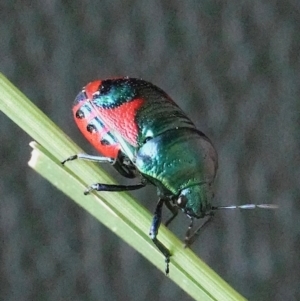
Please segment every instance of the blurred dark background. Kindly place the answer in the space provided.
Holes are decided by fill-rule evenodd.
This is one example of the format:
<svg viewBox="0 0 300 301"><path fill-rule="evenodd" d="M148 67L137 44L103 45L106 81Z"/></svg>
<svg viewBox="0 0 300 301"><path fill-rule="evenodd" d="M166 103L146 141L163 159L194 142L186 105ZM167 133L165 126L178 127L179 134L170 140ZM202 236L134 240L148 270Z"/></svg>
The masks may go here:
<svg viewBox="0 0 300 301"><path fill-rule="evenodd" d="M95 154L76 128L71 115L72 101L83 85L94 79L121 76L141 77L159 86L169 93L201 130L209 136L218 150L220 163L216 184L215 205L254 203L275 203L280 205L280 210L232 211L220 211L193 246L193 250L209 265L244 296L251 300L299 300L300 266L299 254L300 242L299 136L300 28L300 4L299 0L273 1L263 0L195 1L0 1L0 70L22 91L86 151ZM29 137L0 112L1 165L0 172L0 300L192 300L189 296L141 256L28 167L27 162L30 156ZM149 210L154 211L156 199L156 189L151 187L134 194ZM188 222L182 214L170 228L183 239ZM117 176L110 168L111 175Z"/></svg>

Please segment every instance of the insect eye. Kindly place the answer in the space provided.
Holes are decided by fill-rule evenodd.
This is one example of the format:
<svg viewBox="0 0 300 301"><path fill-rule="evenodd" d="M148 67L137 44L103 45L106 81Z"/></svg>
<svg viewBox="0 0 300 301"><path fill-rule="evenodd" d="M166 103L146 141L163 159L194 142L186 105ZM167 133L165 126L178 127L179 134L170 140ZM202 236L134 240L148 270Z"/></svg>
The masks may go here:
<svg viewBox="0 0 300 301"><path fill-rule="evenodd" d="M77 119L83 119L85 116L83 111L79 109L79 111L78 109L75 115Z"/></svg>
<svg viewBox="0 0 300 301"><path fill-rule="evenodd" d="M90 124L88 124L87 127L87 131L90 133L95 133L96 131L96 127L94 125Z"/></svg>
<svg viewBox="0 0 300 301"><path fill-rule="evenodd" d="M186 208L185 207L187 203L187 198L185 196L181 196L177 199L176 203L178 206L178 207L182 208Z"/></svg>

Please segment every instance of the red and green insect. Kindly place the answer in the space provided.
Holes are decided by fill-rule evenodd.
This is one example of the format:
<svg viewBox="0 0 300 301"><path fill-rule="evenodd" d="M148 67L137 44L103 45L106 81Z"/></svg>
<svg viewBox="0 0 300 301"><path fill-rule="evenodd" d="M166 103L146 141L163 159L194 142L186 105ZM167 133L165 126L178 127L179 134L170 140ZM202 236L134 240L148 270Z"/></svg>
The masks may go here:
<svg viewBox="0 0 300 301"><path fill-rule="evenodd" d="M154 184L158 189L158 200L150 229L150 237L166 259L166 273L169 273L169 264L171 253L157 238L158 231L161 223L163 203L172 211L172 217L166 222L166 226L175 218L180 208L191 220L186 235L185 242L187 246L192 243L196 235L190 235L194 218L211 217L214 210L222 207L212 207L213 192L212 188L218 165L217 152L208 137L196 128L192 122L166 93L155 85L140 79L124 77L115 79L97 80L86 85L76 98L73 107L73 113L77 126L87 139L103 156L92 156L85 154L74 155L61 163L79 158L100 162L107 162L112 164L120 174L131 179L141 174L143 181L134 185L113 185L98 183L92 185L85 191L85 195L93 191L125 191L139 189L148 184Z"/></svg>

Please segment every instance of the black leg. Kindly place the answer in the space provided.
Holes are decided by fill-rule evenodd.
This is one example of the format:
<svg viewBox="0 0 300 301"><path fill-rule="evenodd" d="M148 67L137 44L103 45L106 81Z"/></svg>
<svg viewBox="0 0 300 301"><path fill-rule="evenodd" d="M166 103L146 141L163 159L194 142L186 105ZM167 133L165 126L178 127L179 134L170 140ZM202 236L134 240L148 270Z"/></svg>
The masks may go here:
<svg viewBox="0 0 300 301"><path fill-rule="evenodd" d="M162 215L162 208L164 203L164 199L159 199L155 211L152 221L149 234L153 242L165 257L166 266L165 271L166 275L170 274L169 273L169 265L171 254L167 248L157 239L158 231L161 223Z"/></svg>
<svg viewBox="0 0 300 301"><path fill-rule="evenodd" d="M194 218L193 220L193 218L189 218L191 219L190 224L188 227L185 237L184 242L185 240L185 244L184 247L187 247L189 245L189 241L191 237L191 231L193 227Z"/></svg>
<svg viewBox="0 0 300 301"><path fill-rule="evenodd" d="M172 215L165 223L165 226L168 227L168 226L175 218L178 214L178 207L171 204L169 200L165 200L165 204L167 208L171 211Z"/></svg>
<svg viewBox="0 0 300 301"><path fill-rule="evenodd" d="M147 182L142 182L142 183L134 185L123 185L105 184L97 183L90 186L84 193L86 195L93 191L108 191L112 192L123 191L128 191L141 189L147 185Z"/></svg>
<svg viewBox="0 0 300 301"><path fill-rule="evenodd" d="M122 176L129 178L134 178L137 176L137 172L135 167L131 161L120 152L119 153L117 157L112 165Z"/></svg>
<svg viewBox="0 0 300 301"><path fill-rule="evenodd" d="M102 156L94 156L86 154L78 154L71 156L60 163L64 165L66 162L71 161L78 159L80 159L97 162L100 163L106 163L113 164L115 160L114 159Z"/></svg>
<svg viewBox="0 0 300 301"><path fill-rule="evenodd" d="M200 234L200 230L203 230L211 220L213 216L213 213L210 213L207 218L202 225L200 225L196 231L192 234L191 235L191 231L193 226L193 220L191 217L191 222L186 233L185 242L184 248L188 247L193 244L196 239L199 235Z"/></svg>
<svg viewBox="0 0 300 301"><path fill-rule="evenodd" d="M129 178L135 178L136 176L136 169L132 163L128 158L123 156L121 152L120 151L118 155L115 159L103 156L96 156L85 154L78 154L71 156L60 163L64 165L66 162L71 161L78 159L82 159L84 160L91 161L99 163L108 163L112 165L122 176Z"/></svg>

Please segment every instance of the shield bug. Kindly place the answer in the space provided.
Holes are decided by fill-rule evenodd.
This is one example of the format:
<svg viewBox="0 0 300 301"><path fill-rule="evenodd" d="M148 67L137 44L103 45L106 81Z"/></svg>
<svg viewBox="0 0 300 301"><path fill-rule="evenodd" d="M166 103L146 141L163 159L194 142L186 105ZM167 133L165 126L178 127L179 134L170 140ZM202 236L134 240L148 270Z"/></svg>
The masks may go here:
<svg viewBox="0 0 300 301"><path fill-rule="evenodd" d="M99 162L109 162L123 176L131 178L141 175L143 182L133 185L113 185L98 183L92 185L83 193L87 194L93 191L125 191L139 189L148 184L152 184L158 188L158 200L150 229L150 237L165 257L166 263L166 272L168 275L171 253L157 238L158 231L161 223L163 204L172 212L172 217L166 222L166 226L177 216L178 209L182 211L190 218L191 222L186 233L185 244L190 245L194 240L200 228L193 234L191 232L194 218L211 217L216 209L233 208L233 207L212 207L213 191L213 184L218 166L218 158L216 150L208 137L196 128L194 124L167 94L155 85L141 79L124 77L114 79L98 80L87 84L77 96L73 105L73 116L78 127L86 139L104 156L93 156L85 154L80 154L67 158L63 163L79 158ZM251 208L256 205L244 205L244 208Z"/></svg>

